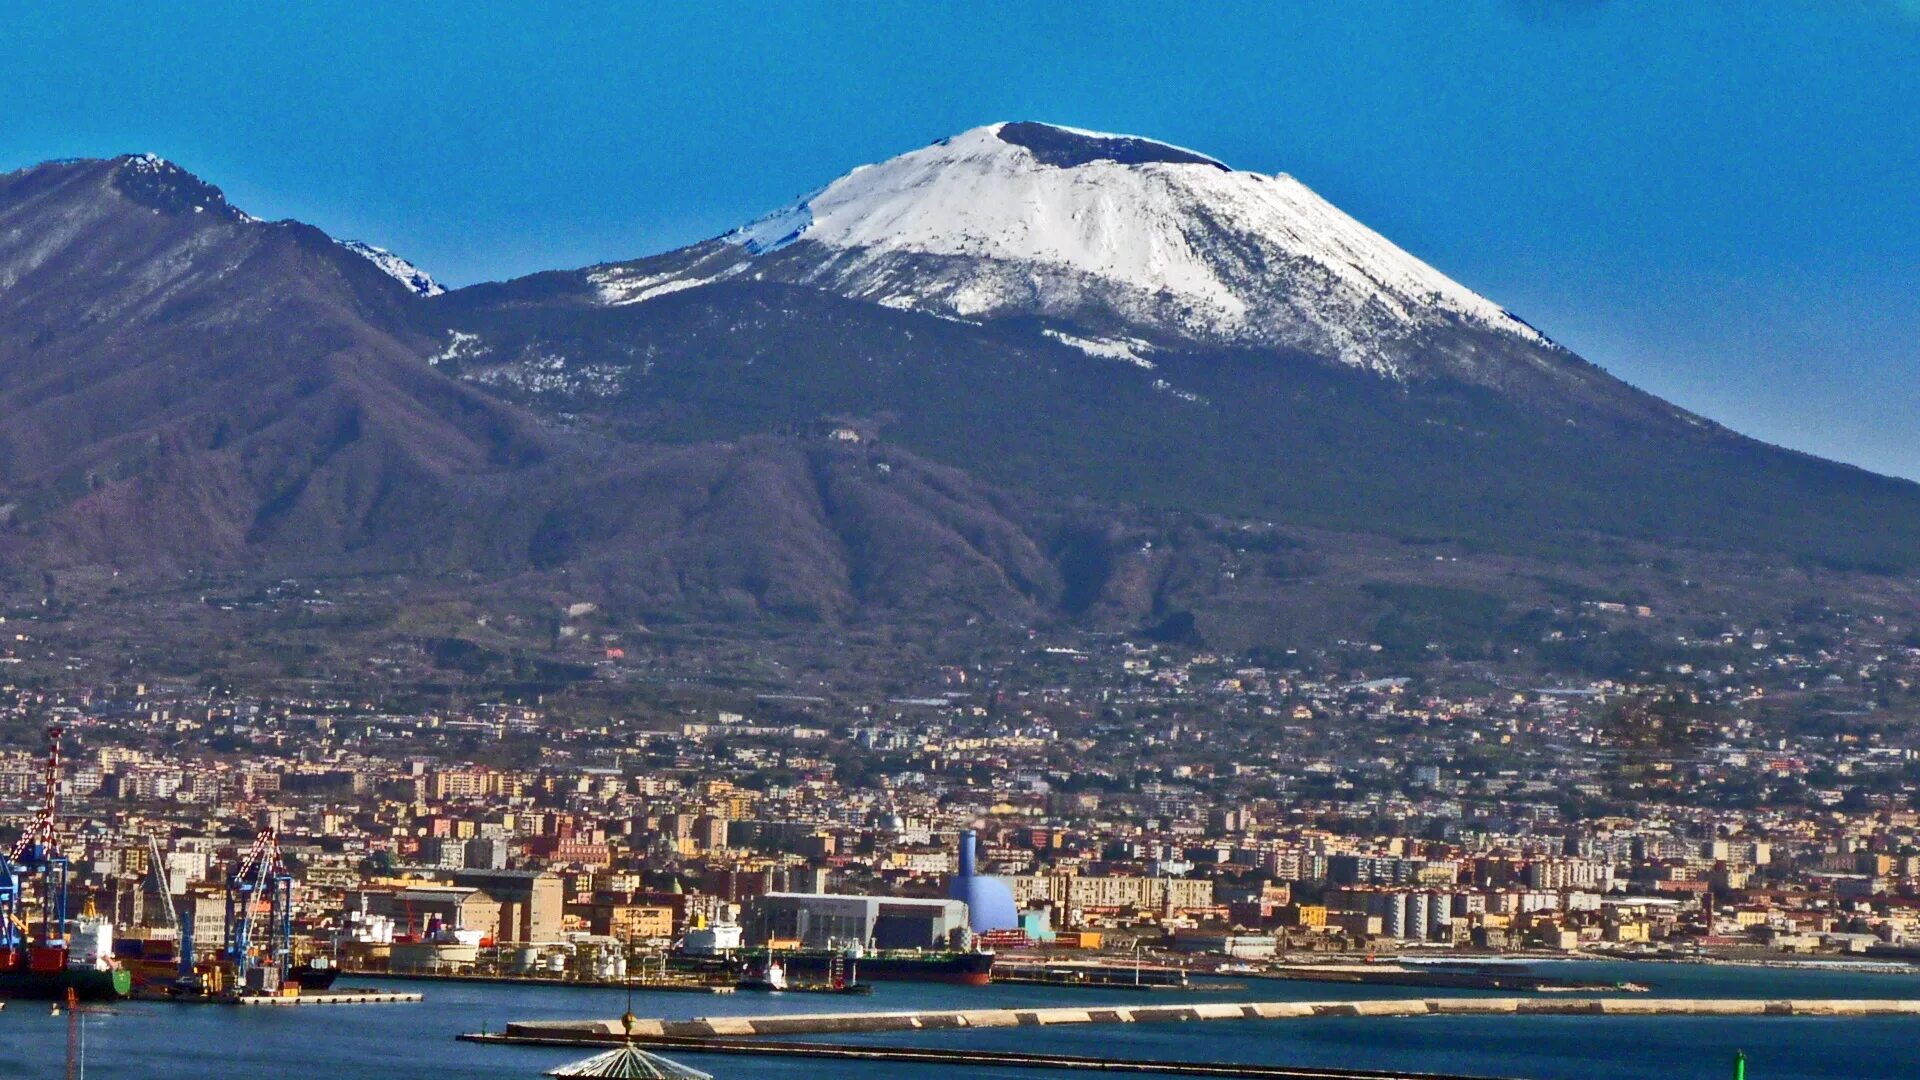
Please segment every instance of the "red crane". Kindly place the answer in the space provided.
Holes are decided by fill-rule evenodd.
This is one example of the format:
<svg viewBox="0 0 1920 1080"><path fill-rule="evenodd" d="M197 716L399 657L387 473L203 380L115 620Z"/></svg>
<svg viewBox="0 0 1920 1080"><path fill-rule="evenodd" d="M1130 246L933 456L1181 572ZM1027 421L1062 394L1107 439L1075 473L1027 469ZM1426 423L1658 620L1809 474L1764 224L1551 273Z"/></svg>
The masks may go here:
<svg viewBox="0 0 1920 1080"><path fill-rule="evenodd" d="M56 822L60 772L60 739L64 730L59 724L48 727L50 744L44 778L44 800L42 808L29 823L12 850L12 859L16 862L30 862L41 861L57 853Z"/></svg>
<svg viewBox="0 0 1920 1080"><path fill-rule="evenodd" d="M24 903L23 878L30 875L38 877L41 921L40 945L55 948L65 947L68 862L59 850L57 831L58 796L60 779L60 739L64 728L54 724L48 728L50 743L45 772L43 806L28 823L8 856L0 859L0 876L8 925L0 928L0 948L24 950L32 946L20 908Z"/></svg>

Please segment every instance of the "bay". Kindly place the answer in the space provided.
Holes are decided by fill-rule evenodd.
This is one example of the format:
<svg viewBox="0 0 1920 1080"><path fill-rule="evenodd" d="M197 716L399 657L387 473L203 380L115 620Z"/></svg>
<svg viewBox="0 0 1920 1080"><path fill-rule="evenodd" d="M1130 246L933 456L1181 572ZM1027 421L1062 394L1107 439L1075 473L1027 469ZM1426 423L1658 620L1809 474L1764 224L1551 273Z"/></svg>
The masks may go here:
<svg viewBox="0 0 1920 1080"><path fill-rule="evenodd" d="M1547 1080L1704 1080L1730 1077L1735 1049L1746 1051L1751 1080L1831 1080L1920 1076L1920 1020L1904 1018L1422 1017L1078 1026L901 1033L860 1037L872 1043L1039 1051L1096 1056L1401 1069ZM413 1080L431 1077L527 1080L585 1051L477 1045L456 1041L459 1032L500 1029L510 1020L615 1017L627 1001L619 989L349 979L344 982L423 992L420 1004L269 1008L122 1003L84 1013L87 1076L167 1080L281 1077L297 1080ZM758 1013L1146 1003L1182 1000L1338 1000L1435 995L1403 989L1249 980L1242 989L1182 994L997 985L985 988L883 982L869 999L824 999L814 996L634 994L634 1010L641 1016L685 1017ZM1570 978L1647 983L1657 997L1920 998L1920 975L1838 970L1572 962L1539 966ZM0 1078L55 1079L63 1075L68 1025L42 1002L14 1001L0 1012ZM726 1078L961 1076L1058 1078L1066 1073L686 1055L690 1064Z"/></svg>

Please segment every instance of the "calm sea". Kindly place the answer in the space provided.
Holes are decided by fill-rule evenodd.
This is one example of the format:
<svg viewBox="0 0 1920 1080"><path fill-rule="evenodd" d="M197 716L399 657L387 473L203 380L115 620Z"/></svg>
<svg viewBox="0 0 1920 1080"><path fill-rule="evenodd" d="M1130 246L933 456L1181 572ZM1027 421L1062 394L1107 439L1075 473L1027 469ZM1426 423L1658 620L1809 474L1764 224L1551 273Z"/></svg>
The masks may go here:
<svg viewBox="0 0 1920 1080"><path fill-rule="evenodd" d="M1719 1080L1730 1076L1734 1050L1747 1052L1750 1080L1823 1080L1920 1077L1920 1019L1497 1018L1493 1017L1211 1022L983 1030L868 1036L871 1041L1149 1058L1388 1068L1547 1080ZM422 1004L279 1009L122 1003L85 1016L86 1075L99 1078L399 1080L445 1077L528 1080L582 1052L458 1043L453 1035L519 1019L617 1016L625 1003L621 991L431 983L393 984L427 994ZM1253 980L1244 989L1189 995L1012 987L975 988L881 983L872 998L827 1000L812 996L635 995L635 1013L644 1016L695 1016L745 1012L941 1008L1179 1000L1319 1000L1428 995L1420 992ZM1646 983L1660 996L1920 998L1920 975L1582 962L1553 966L1558 974ZM12 1002L0 1014L0 1076L46 1080L63 1076L68 1024L40 1003ZM884 1063L831 1063L693 1055L687 1061L721 1078L796 1077L898 1078L907 1071L929 1076L1062 1077L1068 1073L901 1067Z"/></svg>

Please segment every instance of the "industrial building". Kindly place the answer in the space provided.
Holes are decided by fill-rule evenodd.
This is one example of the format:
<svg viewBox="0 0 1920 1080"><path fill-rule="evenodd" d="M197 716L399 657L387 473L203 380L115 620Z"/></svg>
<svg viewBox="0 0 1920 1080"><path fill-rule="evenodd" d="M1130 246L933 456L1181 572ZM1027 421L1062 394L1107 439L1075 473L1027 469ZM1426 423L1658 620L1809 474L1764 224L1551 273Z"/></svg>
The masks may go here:
<svg viewBox="0 0 1920 1080"><path fill-rule="evenodd" d="M500 928L501 902L479 889L425 884L395 889L370 889L361 893L358 909L369 915L390 919L400 934L406 936L420 936L436 921L447 927L473 930L488 938L495 938Z"/></svg>
<svg viewBox="0 0 1920 1080"><path fill-rule="evenodd" d="M496 940L503 942L542 943L562 940L564 927L564 886L560 875L551 871L470 869L454 871L451 875L454 885L480 890L499 903L500 909Z"/></svg>
<svg viewBox="0 0 1920 1080"><path fill-rule="evenodd" d="M948 948L955 944L968 928L968 906L960 900L923 899L825 894L769 893L754 899L749 906L746 925L750 946L775 942L796 942L805 947L826 947L856 943L877 949Z"/></svg>

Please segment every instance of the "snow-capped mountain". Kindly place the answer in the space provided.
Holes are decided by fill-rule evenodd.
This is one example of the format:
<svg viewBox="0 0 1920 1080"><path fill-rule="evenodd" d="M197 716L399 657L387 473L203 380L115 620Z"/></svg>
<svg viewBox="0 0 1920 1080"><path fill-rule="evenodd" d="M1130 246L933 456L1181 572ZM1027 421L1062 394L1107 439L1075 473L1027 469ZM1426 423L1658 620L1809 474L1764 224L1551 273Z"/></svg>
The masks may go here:
<svg viewBox="0 0 1920 1080"><path fill-rule="evenodd" d="M337 240L340 246L365 258L391 277L399 281L417 295L424 297L438 296L446 291L429 274L402 257L386 249L355 240Z"/></svg>
<svg viewBox="0 0 1920 1080"><path fill-rule="evenodd" d="M259 222L228 204L217 187L154 155L56 162L0 175L0 562L32 571L91 565L171 583L197 567L286 576L395 573L474 581L476 601L515 581L671 619L856 619L904 642L963 626L1072 625L1177 636L1235 648L1390 628L1413 650L1447 638L1458 594L1498 593L1504 616L1460 620L1476 656L1529 629L1523 614L1624 578L1658 610L1746 605L1723 584L1741 577L1768 603L1796 604L1816 567L1908 576L1920 565L1920 487L1752 442L1613 379L1294 186L1149 140L999 124L852 174L784 212L704 243L632 263L547 272L428 297L412 266L297 221ZM1437 599L1397 614L1381 607L1428 584Z"/></svg>
<svg viewBox="0 0 1920 1080"><path fill-rule="evenodd" d="M1203 154L1140 138L1022 122L983 126L851 173L782 209L677 256L597 268L588 276L605 304L631 304L713 281L741 277L801 283L885 305L974 321L1036 317L1092 354L1141 362L1156 348L1198 346L1298 350L1393 377L1472 364L1477 344L1446 340L1456 328L1557 352L1531 327L1354 220L1290 176L1239 171Z"/></svg>

